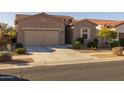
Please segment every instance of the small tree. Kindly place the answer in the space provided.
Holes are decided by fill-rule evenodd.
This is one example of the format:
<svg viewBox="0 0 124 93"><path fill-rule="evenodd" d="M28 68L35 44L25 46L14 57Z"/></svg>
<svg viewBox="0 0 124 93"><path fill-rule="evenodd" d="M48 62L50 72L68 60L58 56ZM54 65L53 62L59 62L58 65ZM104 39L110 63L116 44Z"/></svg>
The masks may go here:
<svg viewBox="0 0 124 93"><path fill-rule="evenodd" d="M3 48L5 46L9 43L10 43L14 41L16 42L16 32L15 27L11 26L9 26L9 25L5 23L1 23L1 37L0 44ZM4 48L1 49L3 50Z"/></svg>
<svg viewBox="0 0 124 93"><path fill-rule="evenodd" d="M103 46L104 44L105 46L105 42L104 41L107 40L111 41L112 40L117 38L117 31L111 29L106 27L105 27L101 28L101 29L98 33L98 37L103 39Z"/></svg>

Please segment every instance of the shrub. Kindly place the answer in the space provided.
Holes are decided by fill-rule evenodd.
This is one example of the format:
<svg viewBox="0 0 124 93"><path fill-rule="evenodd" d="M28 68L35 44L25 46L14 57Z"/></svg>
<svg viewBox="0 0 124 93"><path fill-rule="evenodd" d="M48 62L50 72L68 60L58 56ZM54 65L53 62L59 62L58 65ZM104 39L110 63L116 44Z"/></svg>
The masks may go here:
<svg viewBox="0 0 124 93"><path fill-rule="evenodd" d="M123 47L114 47L113 49L112 47L112 52L114 55L121 56L123 55Z"/></svg>
<svg viewBox="0 0 124 93"><path fill-rule="evenodd" d="M16 48L23 48L23 45L21 43L17 43L16 46Z"/></svg>
<svg viewBox="0 0 124 93"><path fill-rule="evenodd" d="M95 38L94 41L95 42L98 44L99 42L98 38Z"/></svg>
<svg viewBox="0 0 124 93"><path fill-rule="evenodd" d="M11 60L12 57L10 53L8 53L0 52L0 62Z"/></svg>
<svg viewBox="0 0 124 93"><path fill-rule="evenodd" d="M72 47L75 49L80 49L81 47L81 42L79 41L75 41L72 43Z"/></svg>
<svg viewBox="0 0 124 93"><path fill-rule="evenodd" d="M88 43L87 47L90 48L97 48L97 43L93 41L92 41Z"/></svg>
<svg viewBox="0 0 124 93"><path fill-rule="evenodd" d="M82 45L84 43L84 39L82 38L77 38L76 41L80 41Z"/></svg>
<svg viewBox="0 0 124 93"><path fill-rule="evenodd" d="M119 39L120 45L120 46L124 46L124 39L122 38L123 39Z"/></svg>
<svg viewBox="0 0 124 93"><path fill-rule="evenodd" d="M113 47L117 47L120 46L120 42L115 40L113 40L110 42L110 46L113 48Z"/></svg>
<svg viewBox="0 0 124 93"><path fill-rule="evenodd" d="M14 53L19 54L25 54L26 51L25 48L17 48L14 52Z"/></svg>

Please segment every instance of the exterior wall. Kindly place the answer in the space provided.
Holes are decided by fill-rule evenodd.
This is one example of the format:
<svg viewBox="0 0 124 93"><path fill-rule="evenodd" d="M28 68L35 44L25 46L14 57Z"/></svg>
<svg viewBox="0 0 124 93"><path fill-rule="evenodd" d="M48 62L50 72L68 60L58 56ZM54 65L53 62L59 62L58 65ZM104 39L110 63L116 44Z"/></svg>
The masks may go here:
<svg viewBox="0 0 124 93"><path fill-rule="evenodd" d="M80 37L80 29L84 27L91 29L90 30L90 38L87 42L92 40L97 37L96 33L97 34L96 26L95 25L91 23L86 21L81 21L83 22L80 22L76 24L74 24L73 35L73 41Z"/></svg>
<svg viewBox="0 0 124 93"><path fill-rule="evenodd" d="M124 38L124 24L123 24L121 25L120 25L116 27L116 31L118 32L118 40L120 38Z"/></svg>
<svg viewBox="0 0 124 93"><path fill-rule="evenodd" d="M119 33L119 38L123 39L122 38L124 39L124 33Z"/></svg>
<svg viewBox="0 0 124 93"><path fill-rule="evenodd" d="M65 38L64 23L63 22L58 20L55 18L45 15L40 14L38 15L37 15L30 17L19 20L18 19L18 24L16 25L17 35L17 42L22 43L23 45L24 41L24 37L23 28L60 28L63 30L58 32L61 34L59 34L60 36L60 44L65 44ZM49 40L49 37L48 38Z"/></svg>

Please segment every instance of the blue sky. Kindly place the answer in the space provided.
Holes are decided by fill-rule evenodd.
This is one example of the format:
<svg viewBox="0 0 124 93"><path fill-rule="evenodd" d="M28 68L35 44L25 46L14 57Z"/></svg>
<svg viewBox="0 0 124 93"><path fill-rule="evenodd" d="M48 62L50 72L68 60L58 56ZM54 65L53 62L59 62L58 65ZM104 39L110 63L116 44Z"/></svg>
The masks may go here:
<svg viewBox="0 0 124 93"><path fill-rule="evenodd" d="M66 15L71 16L77 19L91 18L98 19L107 19L120 20L124 20L124 12L50 12L47 14L62 15ZM15 15L19 13L20 14L28 14L32 15L33 14L38 14L35 12L0 12L0 22L8 23L8 24L13 26L14 25Z"/></svg>

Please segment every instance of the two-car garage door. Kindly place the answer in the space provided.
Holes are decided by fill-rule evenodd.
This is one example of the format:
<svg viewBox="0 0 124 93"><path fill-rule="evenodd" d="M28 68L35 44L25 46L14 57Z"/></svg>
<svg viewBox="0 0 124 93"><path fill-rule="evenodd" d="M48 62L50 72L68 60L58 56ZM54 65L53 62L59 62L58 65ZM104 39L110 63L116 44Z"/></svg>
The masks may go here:
<svg viewBox="0 0 124 93"><path fill-rule="evenodd" d="M24 44L27 46L40 46L44 45L42 46L47 45L45 46L50 45L59 45L59 31L49 30L39 31L41 30L25 30L24 33Z"/></svg>

